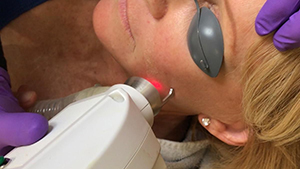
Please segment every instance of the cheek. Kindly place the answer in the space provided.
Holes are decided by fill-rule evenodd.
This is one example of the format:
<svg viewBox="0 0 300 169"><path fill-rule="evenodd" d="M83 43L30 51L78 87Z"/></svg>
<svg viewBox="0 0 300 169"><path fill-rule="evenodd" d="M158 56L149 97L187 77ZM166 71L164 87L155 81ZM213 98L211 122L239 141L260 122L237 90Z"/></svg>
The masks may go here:
<svg viewBox="0 0 300 169"><path fill-rule="evenodd" d="M163 85L162 93L161 93L164 97L171 87L175 88L176 97L177 96L181 99L186 98L185 94L191 93L190 89L196 87L193 85L199 83L193 83L197 79L201 79L201 74L200 70L193 61L190 55L187 44L187 32L186 28L182 29L170 28L175 26L168 25L157 28L154 34L152 34L153 39L146 39L150 42L136 53L136 58L135 63L139 63L138 68L136 65L134 72L139 74L138 76L144 77L158 81ZM134 66L130 66L131 70ZM181 104L185 102L180 101Z"/></svg>
<svg viewBox="0 0 300 169"><path fill-rule="evenodd" d="M162 71L168 71L178 76L185 72L190 71L198 67L194 63L191 57L188 49L187 40L187 33L193 14L190 12L184 15L180 12L174 14L165 16L164 20L165 22L155 29L154 33L152 55L153 60L153 64ZM176 20L176 22L172 21Z"/></svg>
<svg viewBox="0 0 300 169"><path fill-rule="evenodd" d="M152 55L153 59L152 65L158 69L160 73L167 74L171 75L177 78L181 77L181 78L186 76L186 74L190 74L197 68L193 61L191 57L188 49L186 35L186 31L179 31L171 30L166 28L161 30L156 33L158 33L155 37L155 44L153 50L154 54Z"/></svg>

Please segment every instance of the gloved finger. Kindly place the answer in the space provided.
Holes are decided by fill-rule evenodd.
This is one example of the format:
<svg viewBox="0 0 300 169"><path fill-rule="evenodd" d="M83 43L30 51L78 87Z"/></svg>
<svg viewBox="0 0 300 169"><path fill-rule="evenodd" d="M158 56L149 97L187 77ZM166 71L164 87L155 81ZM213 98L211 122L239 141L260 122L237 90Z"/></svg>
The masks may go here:
<svg viewBox="0 0 300 169"><path fill-rule="evenodd" d="M11 90L10 79L8 74L4 69L0 67L0 95L2 95L6 96L11 97L13 96Z"/></svg>
<svg viewBox="0 0 300 169"><path fill-rule="evenodd" d="M19 106L18 101L15 97L3 95L0 94L0 112L23 112L24 110Z"/></svg>
<svg viewBox="0 0 300 169"><path fill-rule="evenodd" d="M256 19L255 24L255 28L258 34L261 35L266 35L279 28L283 23L287 21L290 16L294 13L299 10L300 6L300 0L291 0L287 1L279 0L267 0L266 2L260 11Z"/></svg>
<svg viewBox="0 0 300 169"><path fill-rule="evenodd" d="M0 145L4 145L16 147L19 146L32 144L33 143L40 139L47 133L48 129L48 121L42 116L38 114L30 113L0 113Z"/></svg>
<svg viewBox="0 0 300 169"><path fill-rule="evenodd" d="M0 111L5 112L20 112L25 111L19 106L18 101L14 96L11 90L10 81L9 75L8 74L4 69L0 68Z"/></svg>
<svg viewBox="0 0 300 169"><path fill-rule="evenodd" d="M29 86L23 85L21 86L20 86L18 90L15 94L15 95L19 102L19 104L22 108L26 110L33 106L35 103L37 99L37 95L36 92L32 91L27 87Z"/></svg>
<svg viewBox="0 0 300 169"><path fill-rule="evenodd" d="M10 81L10 79L8 73L2 68L0 68L0 111L7 112L20 112L24 110L18 105L18 101L14 96L11 90Z"/></svg>
<svg viewBox="0 0 300 169"><path fill-rule="evenodd" d="M293 14L285 24L275 33L273 41L276 48L280 51L284 51L286 50L295 48L300 47L300 12L298 11L297 13Z"/></svg>

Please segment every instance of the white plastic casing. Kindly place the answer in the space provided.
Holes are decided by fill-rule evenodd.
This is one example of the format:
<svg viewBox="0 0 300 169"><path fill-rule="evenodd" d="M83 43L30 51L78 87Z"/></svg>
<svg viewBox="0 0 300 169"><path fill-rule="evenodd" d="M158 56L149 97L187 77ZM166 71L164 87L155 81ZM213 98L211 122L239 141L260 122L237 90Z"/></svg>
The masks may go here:
<svg viewBox="0 0 300 169"><path fill-rule="evenodd" d="M160 150L160 146L150 127L153 122L153 112L148 102L143 95L130 86L124 85L115 85L106 92L71 104L50 120L49 123L50 129L48 134L38 142L32 145L16 148L4 157L11 159L10 163L4 169L153 169L165 169L166 167L159 154ZM144 119L143 114L147 117L148 122Z"/></svg>

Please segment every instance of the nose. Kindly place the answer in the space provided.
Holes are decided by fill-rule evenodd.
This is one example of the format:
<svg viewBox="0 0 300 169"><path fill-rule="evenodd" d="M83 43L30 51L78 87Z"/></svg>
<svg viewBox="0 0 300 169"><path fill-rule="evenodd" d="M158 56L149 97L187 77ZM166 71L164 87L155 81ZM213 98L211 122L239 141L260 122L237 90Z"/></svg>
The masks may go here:
<svg viewBox="0 0 300 169"><path fill-rule="evenodd" d="M149 10L151 14L154 18L159 20L159 19L163 18L167 11L168 7L167 0L146 0L147 5Z"/></svg>

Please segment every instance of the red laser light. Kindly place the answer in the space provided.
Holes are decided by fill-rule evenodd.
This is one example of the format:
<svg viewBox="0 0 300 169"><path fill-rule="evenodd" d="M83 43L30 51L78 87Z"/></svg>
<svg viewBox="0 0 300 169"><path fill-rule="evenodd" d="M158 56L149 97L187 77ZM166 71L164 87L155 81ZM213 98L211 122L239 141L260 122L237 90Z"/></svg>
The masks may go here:
<svg viewBox="0 0 300 169"><path fill-rule="evenodd" d="M159 91L161 91L163 87L161 83L157 81L153 80L147 80Z"/></svg>

